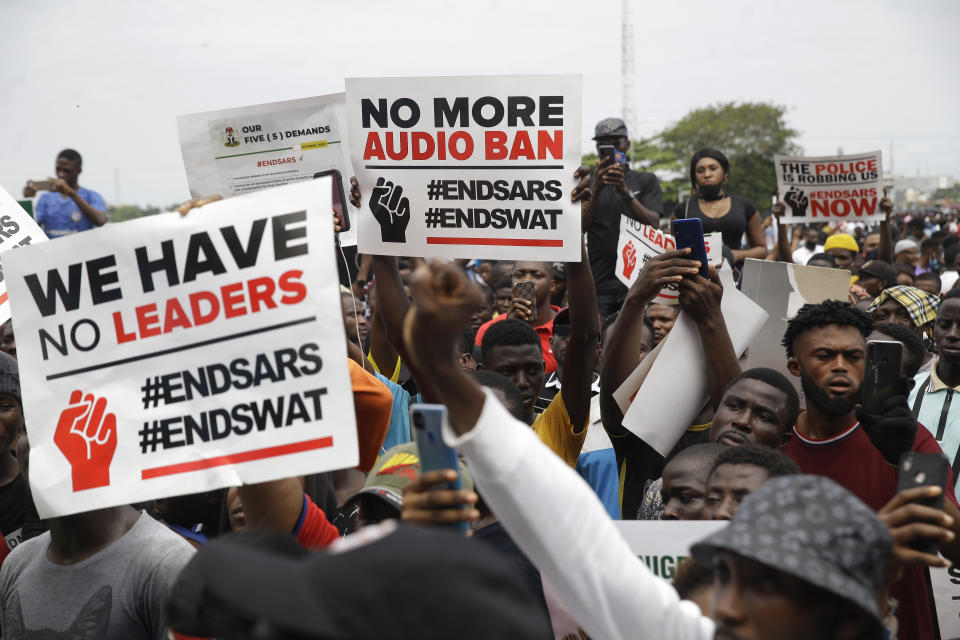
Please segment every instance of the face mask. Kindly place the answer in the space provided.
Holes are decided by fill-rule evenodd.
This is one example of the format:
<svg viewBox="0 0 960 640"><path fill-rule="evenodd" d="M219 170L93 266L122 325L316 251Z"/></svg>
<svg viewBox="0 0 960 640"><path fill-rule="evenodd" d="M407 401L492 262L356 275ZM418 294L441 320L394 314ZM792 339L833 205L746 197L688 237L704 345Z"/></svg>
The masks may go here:
<svg viewBox="0 0 960 640"><path fill-rule="evenodd" d="M698 194L700 198L706 201L713 201L721 199L725 195L722 193L723 187L722 183L716 183L718 184L698 185Z"/></svg>

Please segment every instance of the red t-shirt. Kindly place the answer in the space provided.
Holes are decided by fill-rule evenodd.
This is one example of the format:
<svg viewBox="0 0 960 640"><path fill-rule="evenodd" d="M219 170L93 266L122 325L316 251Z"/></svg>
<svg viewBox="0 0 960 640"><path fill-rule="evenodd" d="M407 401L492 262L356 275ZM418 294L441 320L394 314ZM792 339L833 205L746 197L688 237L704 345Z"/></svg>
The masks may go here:
<svg viewBox="0 0 960 640"><path fill-rule="evenodd" d="M318 551L322 550L339 538L338 528L329 522L325 514L308 496L304 494L304 506L299 520L293 532L298 542L304 549Z"/></svg>
<svg viewBox="0 0 960 640"><path fill-rule="evenodd" d="M555 357L550 346L550 342L553 332L553 318L547 322L534 328L541 340L542 352L545 365L545 372L550 373L556 370L557 364ZM476 333L475 342L476 346L481 346L483 337L487 329L493 324L507 318L507 314L503 314L488 321L479 327ZM558 313L562 308L552 305L551 308Z"/></svg>
<svg viewBox="0 0 960 640"><path fill-rule="evenodd" d="M896 494L897 470L887 463L857 422L847 431L826 440L815 440L802 436L794 426L793 437L783 450L807 474L822 475L830 478L847 489L877 512ZM930 610L931 595L927 589L924 568L917 566L905 567L902 578L891 586L890 594L900 602L897 614L901 637L933 640L935 636ZM924 426L919 424L912 451L928 453L942 453L940 446ZM944 493L950 501L957 505L954 493L954 480L952 472L948 469L947 486Z"/></svg>

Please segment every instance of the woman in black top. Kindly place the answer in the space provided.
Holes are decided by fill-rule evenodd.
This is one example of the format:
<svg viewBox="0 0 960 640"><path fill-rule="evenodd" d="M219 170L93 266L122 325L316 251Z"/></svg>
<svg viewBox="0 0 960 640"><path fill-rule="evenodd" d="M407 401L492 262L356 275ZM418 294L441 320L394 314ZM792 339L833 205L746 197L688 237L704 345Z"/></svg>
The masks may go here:
<svg viewBox="0 0 960 640"><path fill-rule="evenodd" d="M726 192L726 182L729 170L729 161L722 152L711 149L702 149L693 156L690 166L690 177L696 196L680 203L674 209L673 218L701 218L704 233L721 232L724 245L731 249L735 263L740 263L746 258L764 259L767 255L761 221L754 204L745 198L733 196ZM746 232L749 248L743 249L741 240Z"/></svg>

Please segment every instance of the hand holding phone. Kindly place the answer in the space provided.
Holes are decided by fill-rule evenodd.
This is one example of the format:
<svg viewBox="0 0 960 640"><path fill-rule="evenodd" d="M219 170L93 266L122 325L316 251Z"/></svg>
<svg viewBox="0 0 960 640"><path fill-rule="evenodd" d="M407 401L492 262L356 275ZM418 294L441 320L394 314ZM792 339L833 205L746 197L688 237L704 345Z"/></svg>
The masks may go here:
<svg viewBox="0 0 960 640"><path fill-rule="evenodd" d="M313 175L313 179L330 176L332 179L332 206L338 233L350 230L350 220L347 214L346 200L344 194L342 186L342 177L338 169L331 169L326 171L317 172Z"/></svg>
<svg viewBox="0 0 960 640"><path fill-rule="evenodd" d="M458 473L453 481L432 484L431 491L462 491L462 484L459 474L459 462L456 452L444 443L442 436L442 425L446 421L447 411L445 405L431 404L412 404L409 408L414 438L417 445L422 477L431 472L452 470ZM465 534L468 529L468 522L459 522L452 525Z"/></svg>
<svg viewBox="0 0 960 640"><path fill-rule="evenodd" d="M686 258L700 261L699 275L709 279L709 266L701 221L698 217L673 220L673 233L677 250L687 248L691 250Z"/></svg>
<svg viewBox="0 0 960 640"><path fill-rule="evenodd" d="M32 180L28 181L28 185L37 191L56 191L56 186L55 181L51 179L47 179L45 180Z"/></svg>
<svg viewBox="0 0 960 640"><path fill-rule="evenodd" d="M511 314L519 319L526 321L530 320L536 312L536 302L535 283L531 281L518 281L514 283L513 294L513 302ZM521 302L522 306L517 305L516 302Z"/></svg>
<svg viewBox="0 0 960 640"><path fill-rule="evenodd" d="M942 453L923 453L908 451L902 457L900 461L900 470L898 474L897 494L923 487L937 486L943 489L936 496L914 499L909 502L942 512L949 464L947 459ZM916 551L936 555L938 543L937 539L931 538L913 539L908 546Z"/></svg>

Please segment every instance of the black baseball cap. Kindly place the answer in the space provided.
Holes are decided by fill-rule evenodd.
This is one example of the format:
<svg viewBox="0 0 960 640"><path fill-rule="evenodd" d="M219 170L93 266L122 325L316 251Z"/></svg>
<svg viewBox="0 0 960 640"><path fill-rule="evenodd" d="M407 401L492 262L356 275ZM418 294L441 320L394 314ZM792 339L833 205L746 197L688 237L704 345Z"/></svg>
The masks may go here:
<svg viewBox="0 0 960 640"><path fill-rule="evenodd" d="M860 267L860 274L874 277L888 285L896 284L896 270L888 262L877 260L871 260Z"/></svg>
<svg viewBox="0 0 960 640"><path fill-rule="evenodd" d="M593 140L603 137L628 137L628 133L626 125L622 119L613 117L606 118L597 123L595 127L595 133Z"/></svg>

